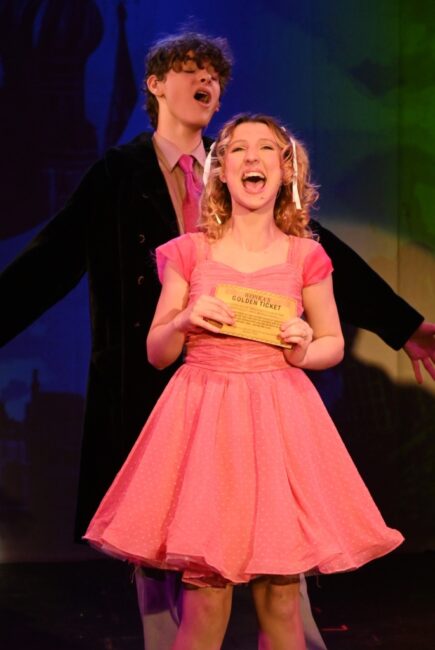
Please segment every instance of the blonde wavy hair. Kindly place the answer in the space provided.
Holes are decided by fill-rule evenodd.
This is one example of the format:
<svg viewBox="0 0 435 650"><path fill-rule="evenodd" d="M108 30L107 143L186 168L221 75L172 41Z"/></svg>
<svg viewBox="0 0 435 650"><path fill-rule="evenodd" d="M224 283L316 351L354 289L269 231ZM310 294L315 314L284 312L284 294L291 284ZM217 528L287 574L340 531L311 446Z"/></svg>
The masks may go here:
<svg viewBox="0 0 435 650"><path fill-rule="evenodd" d="M231 197L226 184L219 178L223 169L226 151L236 127L243 123L262 123L269 127L276 138L281 150L283 177L282 184L277 196L274 208L274 217L276 224L284 233L302 237L313 237L309 225L311 208L318 198L316 186L310 181L310 168L308 155L304 145L291 134L275 117L259 114L240 114L228 121L222 128L218 135L211 155L210 172L202 197L201 215L199 221L199 227L212 241L221 238L231 217ZM302 209L297 209L292 187L295 176ZM294 152L292 139L295 144L297 166L294 165Z"/></svg>

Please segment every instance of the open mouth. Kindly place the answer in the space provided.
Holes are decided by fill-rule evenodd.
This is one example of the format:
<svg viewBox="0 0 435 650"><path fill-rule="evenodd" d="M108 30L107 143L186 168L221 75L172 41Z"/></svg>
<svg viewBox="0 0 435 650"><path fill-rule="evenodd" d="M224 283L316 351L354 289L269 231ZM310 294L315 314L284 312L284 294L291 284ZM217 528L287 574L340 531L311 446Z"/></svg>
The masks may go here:
<svg viewBox="0 0 435 650"><path fill-rule="evenodd" d="M250 192L257 192L262 191L266 183L266 179L265 175L261 172L257 171L251 171L249 172L245 172L242 177L242 183L245 189Z"/></svg>
<svg viewBox="0 0 435 650"><path fill-rule="evenodd" d="M210 103L211 99L211 94L204 90L200 90L195 93L194 98L196 100L199 102L204 105L208 105Z"/></svg>

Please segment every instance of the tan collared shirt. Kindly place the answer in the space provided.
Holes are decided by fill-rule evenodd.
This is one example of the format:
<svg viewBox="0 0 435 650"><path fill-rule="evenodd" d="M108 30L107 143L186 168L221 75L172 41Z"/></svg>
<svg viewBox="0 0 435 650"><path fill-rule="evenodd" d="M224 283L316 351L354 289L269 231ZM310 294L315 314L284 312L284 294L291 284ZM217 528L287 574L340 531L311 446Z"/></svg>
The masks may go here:
<svg viewBox="0 0 435 650"><path fill-rule="evenodd" d="M152 139L154 148L157 156L160 168L164 176L172 203L174 207L177 218L180 233L184 233L184 227L182 209L182 205L185 195L185 180L183 172L177 163L180 157L183 153L177 146L156 132L155 132ZM198 178L202 178L203 170L206 157L206 153L202 139L201 139L197 147L189 154L195 158L194 167L195 174Z"/></svg>

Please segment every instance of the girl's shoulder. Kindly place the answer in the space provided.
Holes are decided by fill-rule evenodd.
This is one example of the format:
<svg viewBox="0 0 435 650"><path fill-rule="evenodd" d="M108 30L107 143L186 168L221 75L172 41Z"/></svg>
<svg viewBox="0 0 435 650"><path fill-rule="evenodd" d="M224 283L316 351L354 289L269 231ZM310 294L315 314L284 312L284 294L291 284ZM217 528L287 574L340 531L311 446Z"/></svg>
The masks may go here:
<svg viewBox="0 0 435 650"><path fill-rule="evenodd" d="M290 243L290 247L294 247L297 251L304 254L308 254L317 249L322 247L320 243L314 238L310 237L300 237L293 235L288 235Z"/></svg>
<svg viewBox="0 0 435 650"><path fill-rule="evenodd" d="M289 259L301 269L303 282L303 286L307 286L319 282L332 273L333 269L331 260L320 243L312 238L307 238L290 235L289 250Z"/></svg>
<svg viewBox="0 0 435 650"><path fill-rule="evenodd" d="M190 281L191 272L198 260L202 258L208 244L204 233L186 233L170 240L156 249L156 259L159 278L162 281L164 268L169 260L186 281Z"/></svg>

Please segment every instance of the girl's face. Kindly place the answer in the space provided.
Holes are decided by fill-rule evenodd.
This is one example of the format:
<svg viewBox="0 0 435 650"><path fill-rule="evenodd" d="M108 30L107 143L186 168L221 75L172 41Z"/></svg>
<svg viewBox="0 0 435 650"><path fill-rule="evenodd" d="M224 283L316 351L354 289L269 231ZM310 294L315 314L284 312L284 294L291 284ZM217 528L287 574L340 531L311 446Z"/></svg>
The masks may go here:
<svg viewBox="0 0 435 650"><path fill-rule="evenodd" d="M265 210L273 213L276 197L282 182L281 148L272 130L265 124L258 122L247 122L239 125L235 128L225 153L223 168L221 174L221 180L226 183L232 199L232 210L237 212Z"/></svg>

